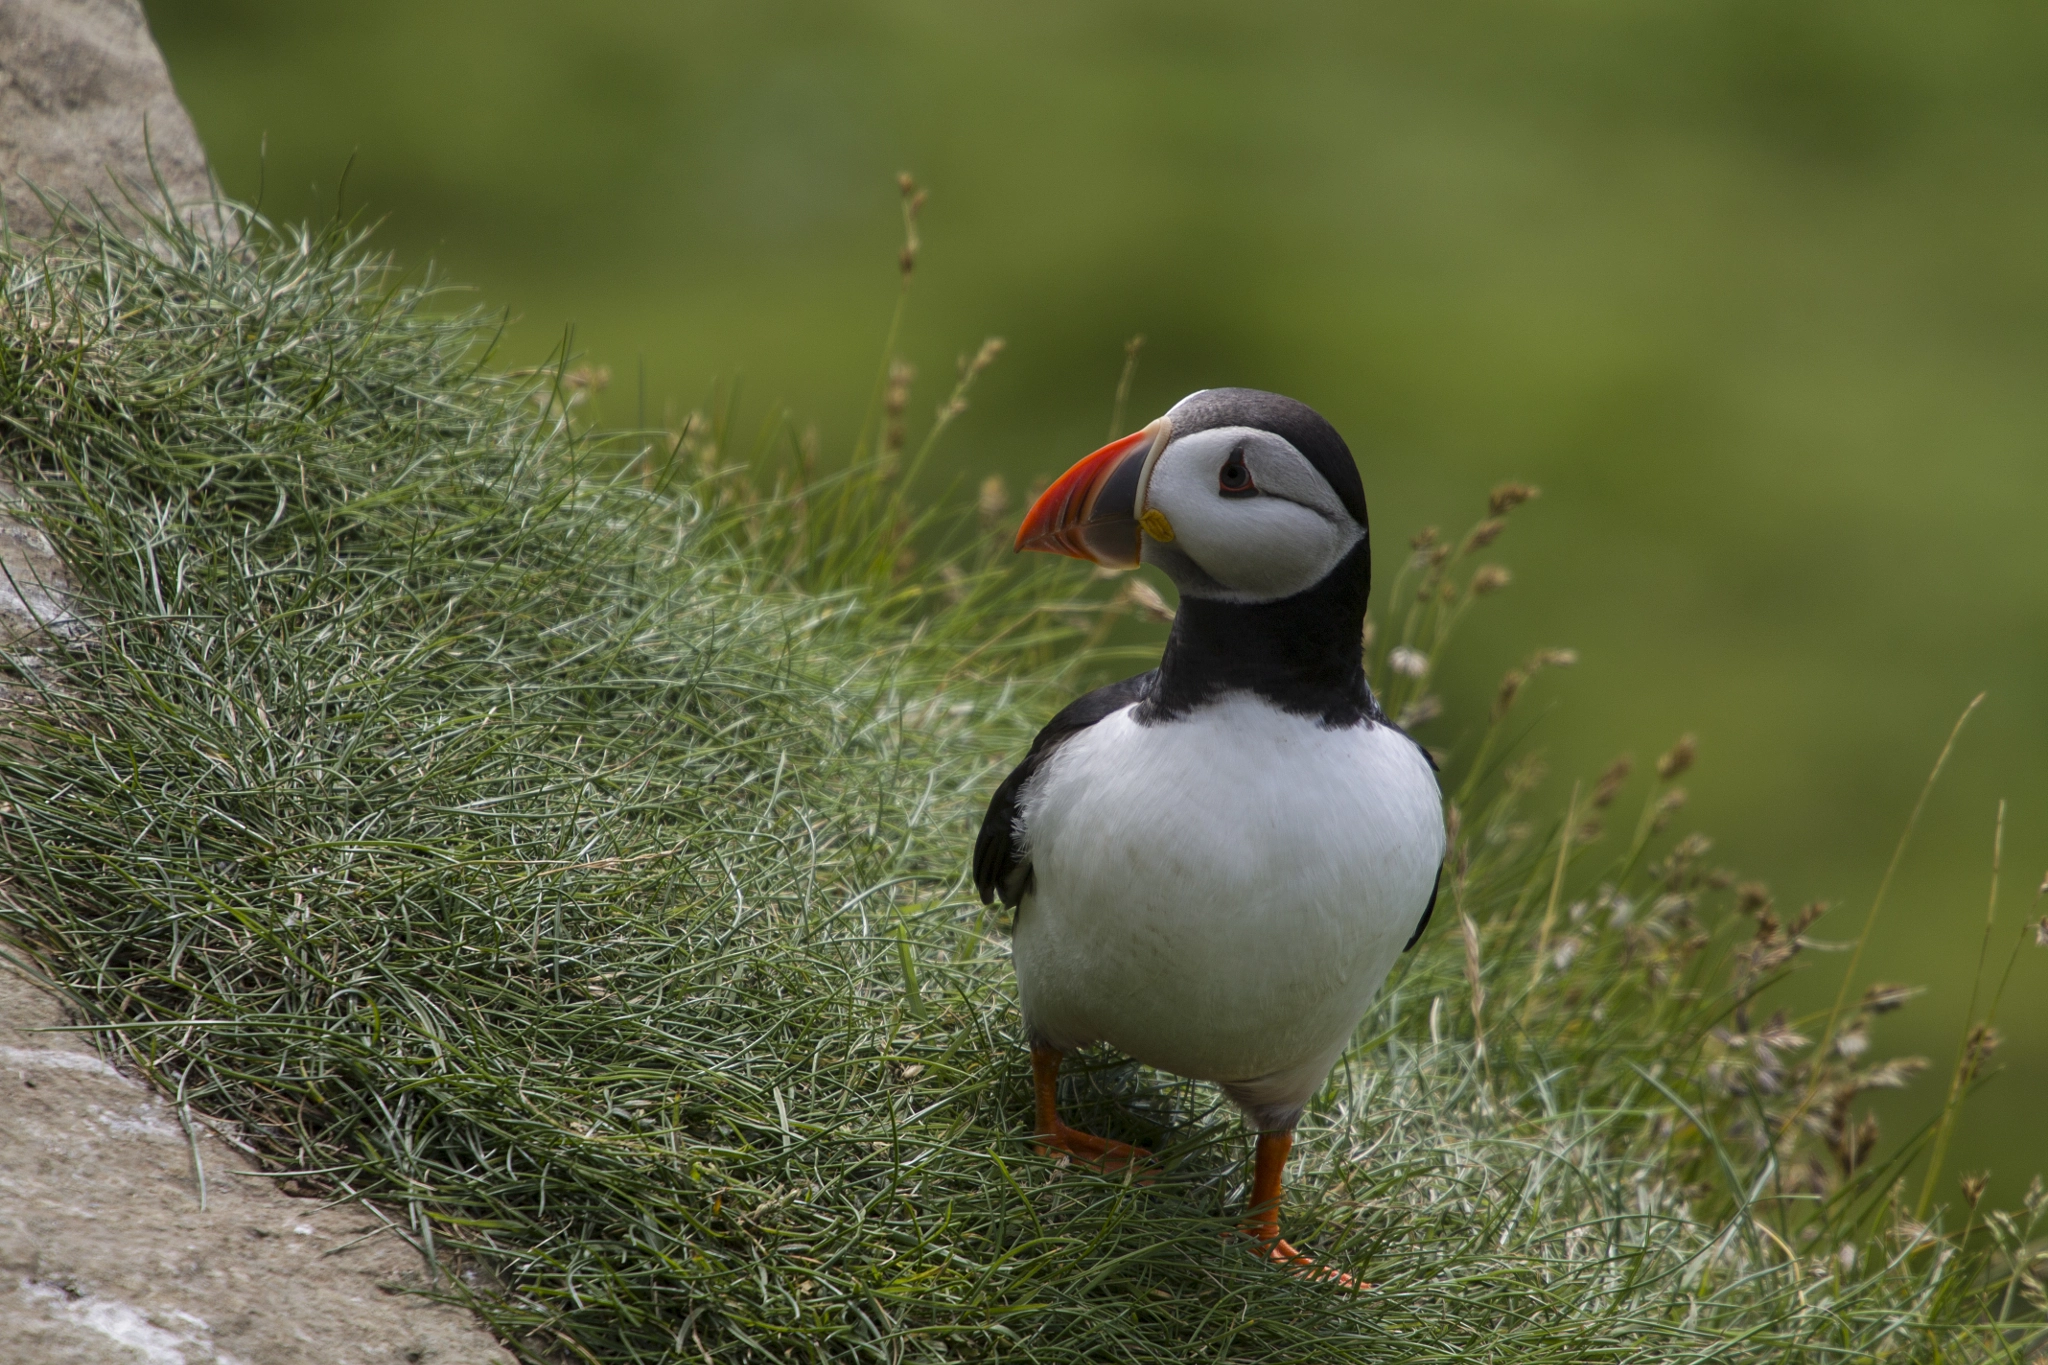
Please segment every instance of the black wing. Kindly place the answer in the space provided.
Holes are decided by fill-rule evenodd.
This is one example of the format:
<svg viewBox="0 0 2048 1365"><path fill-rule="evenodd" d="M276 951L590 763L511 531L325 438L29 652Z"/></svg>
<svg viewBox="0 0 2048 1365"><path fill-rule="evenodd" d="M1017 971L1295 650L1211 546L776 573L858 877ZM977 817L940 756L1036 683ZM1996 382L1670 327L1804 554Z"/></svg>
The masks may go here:
<svg viewBox="0 0 2048 1365"><path fill-rule="evenodd" d="M1018 846L1021 814L1018 803L1023 788L1050 754L1065 740L1147 696L1158 674L1156 669L1088 693L1065 707L1039 732L1025 758L998 786L987 809L974 847L973 870L976 889L983 904L988 904L999 895L1006 906L1017 907L1030 884L1030 863Z"/></svg>
<svg viewBox="0 0 2048 1365"><path fill-rule="evenodd" d="M1442 871L1441 863L1437 876L1433 882L1431 895L1413 932L1402 951L1407 952L1415 947L1429 923L1439 894Z"/></svg>

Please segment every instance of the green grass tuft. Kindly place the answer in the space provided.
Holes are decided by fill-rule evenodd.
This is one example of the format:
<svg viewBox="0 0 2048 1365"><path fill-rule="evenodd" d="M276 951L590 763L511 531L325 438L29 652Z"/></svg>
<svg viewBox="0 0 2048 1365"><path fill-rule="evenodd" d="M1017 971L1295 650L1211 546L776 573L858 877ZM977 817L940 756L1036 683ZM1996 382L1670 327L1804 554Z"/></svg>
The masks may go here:
<svg viewBox="0 0 2048 1365"><path fill-rule="evenodd" d="M1911 1142L1874 1155L1852 1101L1901 1075L1749 1015L1803 932L1669 831L1676 771L1589 783L1567 812L1531 812L1509 725L1530 664L1448 756L1458 838L1436 926L1384 992L1349 1059L1305 1123L1284 1222L1292 1239L1377 1283L1355 1296L1276 1272L1230 1236L1247 1176L1248 1136L1213 1091L1100 1057L1073 1081L1077 1120L1162 1150L1149 1184L1060 1168L1034 1154L1002 934L964 887L966 849L985 794L1043 716L1074 690L1128 594L1081 584L1071 565L1015 566L967 519L914 513L883 455L823 478L783 454L783 424L741 455L723 417L665 447L579 432L563 376L498 377L481 367L477 324L437 317L349 234L289 235L246 215L247 240L231 250L162 224L142 246L113 235L7 256L0 328L0 458L83 581L97 626L62 656L18 656L0 735L0 912L24 956L76 999L109 1047L210 1115L300 1192L373 1199L507 1339L535 1360L1437 1361L2020 1360L2043 1339L2038 1283L2024 1277L2036 1224L1969 1214L1947 1231L1903 1218L1896 1197ZM1482 585L1470 557L1498 528L1416 548L1377 632L1375 674L1419 725L1432 704L1387 652L1439 656ZM1591 824L1640 799L1612 847Z"/></svg>

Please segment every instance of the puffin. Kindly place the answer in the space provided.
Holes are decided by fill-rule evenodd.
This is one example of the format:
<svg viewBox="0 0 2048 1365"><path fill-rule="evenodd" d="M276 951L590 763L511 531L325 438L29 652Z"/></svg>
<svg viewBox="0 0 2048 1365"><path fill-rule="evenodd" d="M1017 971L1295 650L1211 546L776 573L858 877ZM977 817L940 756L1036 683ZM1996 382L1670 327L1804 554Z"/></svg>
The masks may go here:
<svg viewBox="0 0 2048 1365"><path fill-rule="evenodd" d="M1117 570L1149 566L1172 580L1180 601L1157 668L1084 694L1056 714L992 795L973 850L973 881L984 906L999 898L1014 914L1012 958L1032 1070L1039 1149L1113 1171L1148 1158L1146 1150L1069 1127L1058 1114L1056 1077L1066 1054L1099 1043L1161 1070L1219 1085L1257 1132L1252 1184L1242 1229L1271 1261L1352 1284L1280 1237L1282 1182L1298 1119L1343 1053L1389 970L1420 938L1433 912L1447 839L1433 758L1382 711L1363 670L1363 628L1372 576L1367 506L1357 463L1337 430L1303 402L1246 387L1192 393L1151 424L1080 459L1035 500L1016 535L1015 549L1059 553Z"/></svg>

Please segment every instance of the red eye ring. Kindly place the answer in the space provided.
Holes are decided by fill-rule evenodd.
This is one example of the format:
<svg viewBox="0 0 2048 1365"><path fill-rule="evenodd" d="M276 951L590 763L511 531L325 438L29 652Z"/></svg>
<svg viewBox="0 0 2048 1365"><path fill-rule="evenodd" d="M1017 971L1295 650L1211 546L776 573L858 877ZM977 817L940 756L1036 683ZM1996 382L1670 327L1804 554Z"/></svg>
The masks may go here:
<svg viewBox="0 0 2048 1365"><path fill-rule="evenodd" d="M1219 472L1218 479L1218 496L1229 498L1245 498L1257 496L1259 492L1244 461L1242 446L1233 449Z"/></svg>

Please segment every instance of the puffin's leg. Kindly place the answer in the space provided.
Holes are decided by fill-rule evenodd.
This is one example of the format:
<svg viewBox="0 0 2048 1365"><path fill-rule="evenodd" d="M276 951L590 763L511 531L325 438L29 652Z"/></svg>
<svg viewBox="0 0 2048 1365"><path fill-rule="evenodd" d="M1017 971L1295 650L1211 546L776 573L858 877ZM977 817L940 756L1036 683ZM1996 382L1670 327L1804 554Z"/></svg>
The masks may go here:
<svg viewBox="0 0 2048 1365"><path fill-rule="evenodd" d="M1348 1288L1359 1287L1353 1276L1319 1265L1313 1258L1297 1250L1280 1236L1278 1215L1282 1194L1284 1169L1293 1143L1292 1129L1260 1133L1256 1144L1253 1185L1243 1231L1263 1247L1269 1259L1296 1269L1311 1278L1329 1280Z"/></svg>
<svg viewBox="0 0 2048 1365"><path fill-rule="evenodd" d="M1031 1051L1033 1071L1037 1137L1040 1150L1047 1154L1064 1153L1105 1170L1119 1170L1151 1154L1146 1149L1089 1134L1068 1126L1058 1117L1056 1087L1058 1072L1063 1055L1059 1050L1043 1043L1033 1042Z"/></svg>

